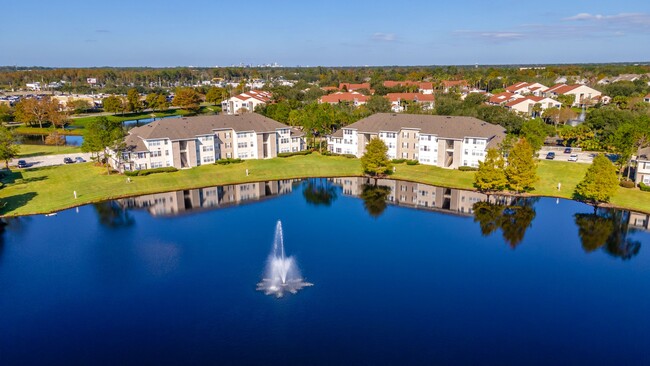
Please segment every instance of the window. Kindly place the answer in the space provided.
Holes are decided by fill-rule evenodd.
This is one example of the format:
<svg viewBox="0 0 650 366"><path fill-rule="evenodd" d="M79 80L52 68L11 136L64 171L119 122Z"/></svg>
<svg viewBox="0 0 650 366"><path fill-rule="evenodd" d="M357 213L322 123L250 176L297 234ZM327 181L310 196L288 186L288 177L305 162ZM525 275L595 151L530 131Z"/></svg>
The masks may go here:
<svg viewBox="0 0 650 366"><path fill-rule="evenodd" d="M151 168L158 168L163 167L163 163L161 162L152 162L151 164Z"/></svg>
<svg viewBox="0 0 650 366"><path fill-rule="evenodd" d="M238 148L243 149L241 148L246 148L248 147L248 143L246 142L241 142L239 143L238 144Z"/></svg>
<svg viewBox="0 0 650 366"><path fill-rule="evenodd" d="M285 144L289 143L289 138L282 138L280 142L282 143L280 144Z"/></svg>
<svg viewBox="0 0 650 366"><path fill-rule="evenodd" d="M237 133L237 137L238 139L241 138L245 138L247 137L247 133Z"/></svg>
<svg viewBox="0 0 650 366"><path fill-rule="evenodd" d="M248 157L248 153L239 153L238 156L238 158L243 159L249 158Z"/></svg>
<svg viewBox="0 0 650 366"><path fill-rule="evenodd" d="M410 144L403 142L402 144L402 148L408 148L408 145Z"/></svg>
<svg viewBox="0 0 650 366"><path fill-rule="evenodd" d="M203 152L209 152L214 151L214 147L209 145L205 146L203 146L202 149Z"/></svg>
<svg viewBox="0 0 650 366"><path fill-rule="evenodd" d="M160 146L161 145L161 141L159 140L152 140L154 141L150 141L149 144L150 147L156 146Z"/></svg>
<svg viewBox="0 0 650 366"><path fill-rule="evenodd" d="M138 152L137 154L137 158L140 159L142 159L146 157L146 153L142 152Z"/></svg>
<svg viewBox="0 0 650 366"><path fill-rule="evenodd" d="M203 141L207 142L212 140L212 137L210 136L203 136L199 139L201 139L201 141Z"/></svg>
<svg viewBox="0 0 650 366"><path fill-rule="evenodd" d="M152 151L151 153L151 157L158 157L162 156L162 152L159 150L155 151Z"/></svg>
<svg viewBox="0 0 650 366"><path fill-rule="evenodd" d="M225 146L225 148L231 148L232 147L232 143L226 143Z"/></svg>
<svg viewBox="0 0 650 366"><path fill-rule="evenodd" d="M206 156L202 158L202 161L205 163L213 162L214 161L214 157L210 156Z"/></svg>

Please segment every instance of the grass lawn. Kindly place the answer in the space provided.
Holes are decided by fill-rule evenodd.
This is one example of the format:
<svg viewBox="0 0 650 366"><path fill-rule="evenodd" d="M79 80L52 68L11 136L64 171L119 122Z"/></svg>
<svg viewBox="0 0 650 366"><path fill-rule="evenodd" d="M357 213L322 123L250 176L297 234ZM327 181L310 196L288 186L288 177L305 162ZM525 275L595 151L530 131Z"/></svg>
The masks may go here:
<svg viewBox="0 0 650 366"><path fill-rule="evenodd" d="M76 153L81 152L81 148L77 146L61 146L39 145L23 145L19 145L19 154L18 158L24 158L38 156L59 154L63 154Z"/></svg>
<svg viewBox="0 0 650 366"><path fill-rule="evenodd" d="M341 157L326 157L315 154L265 160L249 160L239 164L225 165L208 165L172 173L164 173L132 178L132 183L126 183L126 176L115 174L107 176L104 168L96 167L90 163L17 170L3 179L5 186L0 192L0 200L3 206L0 210L0 214L9 216L44 213L93 202L121 197L182 189L187 189L218 185L270 180L310 177L359 176L361 172L360 160ZM541 178L532 194L570 198L576 185L583 177L588 165L572 163L540 161L538 172ZM472 189L473 172L463 172L422 165L411 166L399 164L393 178L455 188ZM611 202L616 205L643 212L650 212L650 193L634 189L620 189ZM557 182L562 182L561 192L557 191ZM76 189L79 198L74 200L73 193ZM244 173L249 168L249 177Z"/></svg>

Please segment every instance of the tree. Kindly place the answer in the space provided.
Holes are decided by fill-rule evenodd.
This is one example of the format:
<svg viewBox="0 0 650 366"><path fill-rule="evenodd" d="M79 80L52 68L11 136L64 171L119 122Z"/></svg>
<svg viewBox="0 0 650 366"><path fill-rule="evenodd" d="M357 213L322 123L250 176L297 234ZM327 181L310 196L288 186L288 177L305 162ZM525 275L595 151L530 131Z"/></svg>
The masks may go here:
<svg viewBox="0 0 650 366"><path fill-rule="evenodd" d="M90 109L91 109L91 105L89 101L82 99L72 99L70 100L69 100L67 104L66 103L67 108L75 114L80 114L85 112Z"/></svg>
<svg viewBox="0 0 650 366"><path fill-rule="evenodd" d="M88 123L81 148L85 152L90 152L102 157L101 161L106 163L108 175L110 172L110 164L108 164L108 160L109 154L108 149L115 151L119 151L123 142L124 132L119 121L111 121L105 117L101 117Z"/></svg>
<svg viewBox="0 0 650 366"><path fill-rule="evenodd" d="M378 138L373 138L366 146L366 151L361 158L361 162L364 174L365 173L375 177L383 175L387 173L393 168L387 154L388 148L382 140Z"/></svg>
<svg viewBox="0 0 650 366"><path fill-rule="evenodd" d="M54 132L49 133L45 139L45 144L48 145L62 146L65 145L66 139L65 141L65 136L60 134L56 131L52 131Z"/></svg>
<svg viewBox="0 0 650 366"><path fill-rule="evenodd" d="M32 125L38 124L41 129L44 123L49 122L57 126L61 126L65 124L66 118L65 114L61 112L58 101L53 99L47 98L38 99L34 98L24 98L17 103L15 109L15 120Z"/></svg>
<svg viewBox="0 0 650 366"><path fill-rule="evenodd" d="M571 94L562 94L564 95L559 95L557 96L557 100L563 105L568 107L572 106L575 101L575 95Z"/></svg>
<svg viewBox="0 0 650 366"><path fill-rule="evenodd" d="M219 105L222 101L224 97L224 95L225 89L222 88L212 87L207 91L205 98L207 100L205 101L214 105Z"/></svg>
<svg viewBox="0 0 650 366"><path fill-rule="evenodd" d="M524 122L521 129L521 133L531 145L534 151L538 151L543 145L544 141L549 134L548 128L554 128L550 126L545 124L542 120L538 119L532 119Z"/></svg>
<svg viewBox="0 0 650 366"><path fill-rule="evenodd" d="M10 105L9 104L0 102L0 123L3 122L8 122L12 120L13 118L13 113L14 113Z"/></svg>
<svg viewBox="0 0 650 366"><path fill-rule="evenodd" d="M508 158L508 164L505 170L505 172L509 188L518 192L531 190L534 188L533 185L538 179L536 173L537 165L534 156L534 151L532 147L524 137L516 143L510 151Z"/></svg>
<svg viewBox="0 0 650 366"><path fill-rule="evenodd" d="M383 113L391 111L391 104L389 100L382 96L376 95L372 95L366 103L366 108L372 113Z"/></svg>
<svg viewBox="0 0 650 366"><path fill-rule="evenodd" d="M575 188L574 196L578 199L592 203L596 205L602 202L608 202L611 197L616 192L618 185L618 180L616 174L616 168L605 155L600 154L594 158L593 162L588 169L583 180Z"/></svg>
<svg viewBox="0 0 650 366"><path fill-rule="evenodd" d="M9 170L9 161L18 155L19 149L15 142L15 136L12 130L0 125L0 160L3 160L5 163L5 168Z"/></svg>
<svg viewBox="0 0 650 366"><path fill-rule="evenodd" d="M369 214L374 218L379 217L387 207L387 201L388 197L391 192L391 188L387 186L381 186L369 184L364 184L362 187L362 192L360 196L364 203L364 207Z"/></svg>
<svg viewBox="0 0 650 366"><path fill-rule="evenodd" d="M200 105L201 101L200 96L193 88L178 88L176 91L175 96L173 100L174 105L184 109L196 112L200 109Z"/></svg>
<svg viewBox="0 0 650 366"><path fill-rule="evenodd" d="M138 112L142 110L142 103L140 99L140 96L136 88L132 88L127 91L127 99L126 110L129 112Z"/></svg>
<svg viewBox="0 0 650 366"><path fill-rule="evenodd" d="M492 148L487 151L486 159L482 162L479 162L479 167L474 179L474 185L479 191L483 192L502 191L507 185L507 181L505 173L505 162L498 150Z"/></svg>
<svg viewBox="0 0 650 366"><path fill-rule="evenodd" d="M169 104L165 95L156 93L151 93L146 96L146 100L145 100L147 107L153 110L153 111L160 110L164 110L168 108Z"/></svg>
<svg viewBox="0 0 650 366"><path fill-rule="evenodd" d="M112 95L105 98L104 98L102 102L104 111L111 113L119 113L124 111L125 107L125 103L124 103L122 98L118 96Z"/></svg>

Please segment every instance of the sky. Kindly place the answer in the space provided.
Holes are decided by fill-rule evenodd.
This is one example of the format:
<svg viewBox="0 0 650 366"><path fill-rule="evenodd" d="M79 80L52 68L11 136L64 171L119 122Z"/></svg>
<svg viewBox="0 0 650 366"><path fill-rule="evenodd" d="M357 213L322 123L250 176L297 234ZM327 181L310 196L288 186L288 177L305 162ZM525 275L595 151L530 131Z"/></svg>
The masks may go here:
<svg viewBox="0 0 650 366"><path fill-rule="evenodd" d="M64 67L135 66L163 67L184 66L227 66L240 63L257 65L276 62L285 66L469 65L631 62L650 61L650 1L635 0L597 1L574 0L518 1L503 0L409 1L342 1L338 0L320 1L226 1L212 0L159 1L142 0L80 1L12 0L2 5L2 37L0 41L0 65Z"/></svg>

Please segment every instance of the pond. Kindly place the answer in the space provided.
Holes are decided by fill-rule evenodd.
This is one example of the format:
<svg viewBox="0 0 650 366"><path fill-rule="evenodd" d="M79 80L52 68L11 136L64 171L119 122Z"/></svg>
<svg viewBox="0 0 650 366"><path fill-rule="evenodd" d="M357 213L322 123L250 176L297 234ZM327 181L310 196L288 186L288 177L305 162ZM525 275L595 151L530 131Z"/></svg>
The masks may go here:
<svg viewBox="0 0 650 366"><path fill-rule="evenodd" d="M569 200L489 197L476 193L390 180L368 181L362 178L337 178L253 183L164 193L117 200L62 211L54 216L34 216L3 220L0 247L0 354L4 364L255 364L276 365L399 364L479 364L504 365L647 364L650 339L650 237L648 215L616 210L599 209Z"/></svg>
<svg viewBox="0 0 650 366"><path fill-rule="evenodd" d="M47 135L31 134L20 134L17 138L17 143L21 144L32 145L45 145ZM80 146L83 142L83 136L71 135L61 135L65 140L65 146Z"/></svg>
<svg viewBox="0 0 650 366"><path fill-rule="evenodd" d="M162 117L151 118L147 118L132 120L127 120L122 122L123 126L127 128L131 128L145 125L154 121L170 118L179 118L183 116L181 115L174 115L170 116Z"/></svg>

